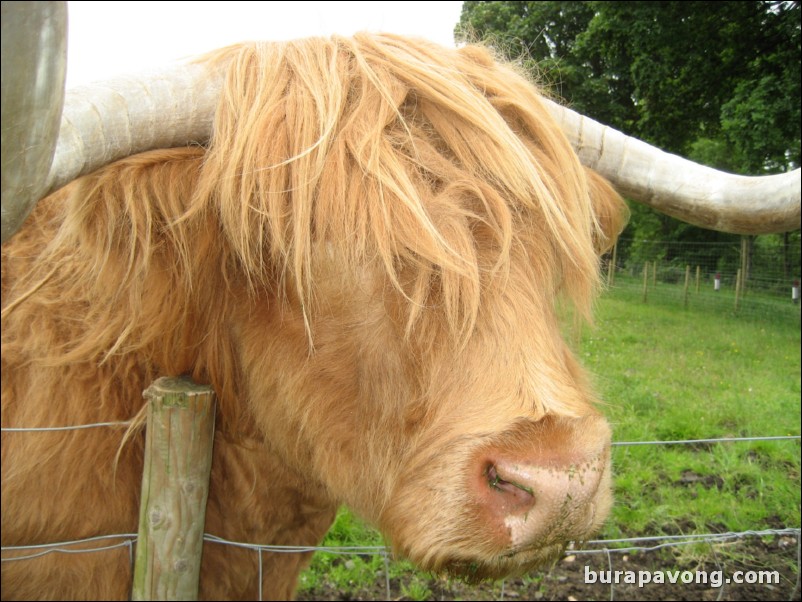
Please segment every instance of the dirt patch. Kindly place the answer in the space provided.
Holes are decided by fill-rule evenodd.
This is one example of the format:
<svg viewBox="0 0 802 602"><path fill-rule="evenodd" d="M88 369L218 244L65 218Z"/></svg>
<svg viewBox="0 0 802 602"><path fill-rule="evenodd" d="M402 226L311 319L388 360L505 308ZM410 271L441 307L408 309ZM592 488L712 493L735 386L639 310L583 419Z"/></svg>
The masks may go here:
<svg viewBox="0 0 802 602"><path fill-rule="evenodd" d="M691 470L683 470L680 479L674 482L676 485L685 486L691 486L699 484L706 488L714 488L721 490L724 484L724 479L717 475L702 475Z"/></svg>
<svg viewBox="0 0 802 602"><path fill-rule="evenodd" d="M731 543L701 546L705 551L693 553L686 549L675 548L628 554L615 553L569 556L547 572L502 582L469 585L450 579L414 575L390 580L390 600L684 600L800 600L798 544L797 537L777 536L768 539L753 538L738 540ZM380 571L374 583L345 592L326 584L316 589L303 592L299 598L311 600L387 600L385 576ZM647 572L653 580L657 571L662 573L665 583L636 584L641 572ZM684 582L695 576L697 571L705 571L708 583ZM772 584L766 581L774 570L778 578ZM748 582L763 576L763 583ZM713 581L720 578L722 583L719 588Z"/></svg>

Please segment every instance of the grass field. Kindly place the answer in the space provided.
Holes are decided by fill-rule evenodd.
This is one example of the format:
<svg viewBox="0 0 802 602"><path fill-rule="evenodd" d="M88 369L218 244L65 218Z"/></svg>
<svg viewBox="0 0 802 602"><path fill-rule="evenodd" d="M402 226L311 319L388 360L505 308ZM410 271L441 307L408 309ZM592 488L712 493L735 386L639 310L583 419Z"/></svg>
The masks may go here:
<svg viewBox="0 0 802 602"><path fill-rule="evenodd" d="M596 375L598 389L608 405L606 413L613 425L615 441L641 441L784 435L800 435L800 330L792 315L780 314L781 319L734 316L728 310L709 305L697 310L687 310L670 300L642 304L638 291L619 288L608 293L598 305L596 330L584 332L580 353L588 369ZM797 441L670 446L645 446L616 448L614 455L617 503L606 534L610 536L668 532L702 532L799 525L800 495L800 447Z"/></svg>
<svg viewBox="0 0 802 602"><path fill-rule="evenodd" d="M638 285L624 282L605 294L598 303L595 328L582 328L578 353L595 378L596 388L605 402L604 411L614 428L614 441L649 441L800 434L800 332L798 307L787 308L782 301L759 300L764 312L734 315L731 301L723 296L685 308L676 294L652 295L645 305ZM613 453L616 505L600 538L630 537L644 535L739 531L800 526L800 442L781 441L615 447ZM383 574L385 567L382 556L343 556L319 553L301 579L299 597L325 583L346 593ZM382 545L381 537L343 510L324 545ZM429 576L415 573L407 562L390 562L389 577L405 574L401 594L407 599L427 599Z"/></svg>

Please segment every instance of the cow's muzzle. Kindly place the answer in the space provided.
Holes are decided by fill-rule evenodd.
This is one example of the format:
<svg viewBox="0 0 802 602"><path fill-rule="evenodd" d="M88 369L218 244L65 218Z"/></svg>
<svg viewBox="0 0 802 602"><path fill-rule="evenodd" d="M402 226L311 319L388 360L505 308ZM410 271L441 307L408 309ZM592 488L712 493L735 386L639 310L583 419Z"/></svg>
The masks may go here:
<svg viewBox="0 0 802 602"><path fill-rule="evenodd" d="M473 459L469 487L473 494L478 513L490 528L492 535L502 554L562 545L571 540L584 539L598 530L609 512L612 502L610 487L610 430L603 418L596 416L577 418L547 416L536 422L521 422L480 449Z"/></svg>
<svg viewBox="0 0 802 602"><path fill-rule="evenodd" d="M602 416L569 417L548 415L538 420L520 418L496 433L474 433L440 441L438 445L422 446L425 451L407 464L382 515L381 526L396 552L411 559L425 570L452 573L470 581L519 575L554 561L570 541L585 540L600 529L612 506L610 458L610 429Z"/></svg>

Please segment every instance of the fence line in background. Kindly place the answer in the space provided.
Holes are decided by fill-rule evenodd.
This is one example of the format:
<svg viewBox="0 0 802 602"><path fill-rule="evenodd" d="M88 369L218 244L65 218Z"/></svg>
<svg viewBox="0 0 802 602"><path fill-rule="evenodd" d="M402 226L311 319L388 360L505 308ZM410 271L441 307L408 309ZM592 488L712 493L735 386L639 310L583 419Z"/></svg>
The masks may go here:
<svg viewBox="0 0 802 602"><path fill-rule="evenodd" d="M604 259L607 289L629 291L638 295L644 303L667 301L685 308L702 307L724 313L750 315L800 322L800 238L783 242L770 236L742 237L737 241L717 242L666 241L621 238Z"/></svg>

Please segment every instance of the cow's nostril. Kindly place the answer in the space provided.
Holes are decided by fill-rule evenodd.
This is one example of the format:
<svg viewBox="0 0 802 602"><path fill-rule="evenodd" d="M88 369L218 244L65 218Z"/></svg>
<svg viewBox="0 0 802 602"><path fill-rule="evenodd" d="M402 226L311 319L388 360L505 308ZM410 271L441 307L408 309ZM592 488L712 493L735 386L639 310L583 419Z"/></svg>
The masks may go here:
<svg viewBox="0 0 802 602"><path fill-rule="evenodd" d="M514 495L518 497L524 497L533 498L534 495L532 487L512 480L508 480L504 478L499 474L497 466L493 464L489 464L485 470L485 474L489 485L492 489Z"/></svg>
<svg viewBox="0 0 802 602"><path fill-rule="evenodd" d="M610 432L606 422L600 417L590 416L581 418L548 417L536 422L523 422L495 437L468 459L469 481L474 508L484 530L491 534L501 550L538 549L560 542L586 537L597 530L608 513L611 505L609 454Z"/></svg>

